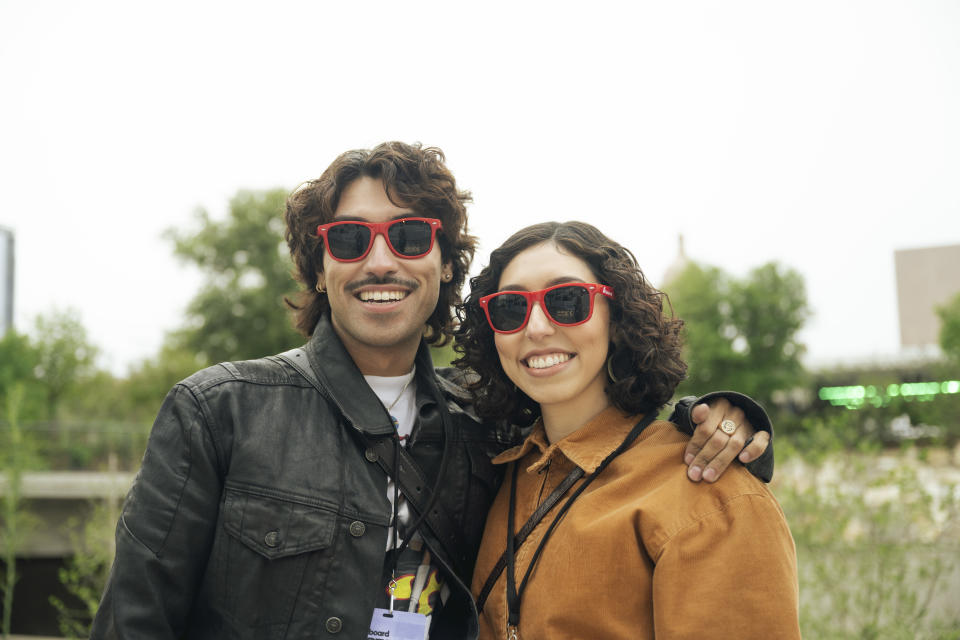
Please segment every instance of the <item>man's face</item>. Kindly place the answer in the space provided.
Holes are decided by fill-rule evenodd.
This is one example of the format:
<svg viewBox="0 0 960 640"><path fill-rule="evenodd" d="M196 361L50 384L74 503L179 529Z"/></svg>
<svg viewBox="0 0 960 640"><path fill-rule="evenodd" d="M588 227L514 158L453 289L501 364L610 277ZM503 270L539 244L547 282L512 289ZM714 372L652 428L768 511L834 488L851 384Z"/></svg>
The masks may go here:
<svg viewBox="0 0 960 640"><path fill-rule="evenodd" d="M393 253L382 235L376 235L368 255L356 262L337 262L325 249L320 282L326 287L333 327L362 372L374 375L402 375L410 370L427 320L433 312L438 300L441 277L450 272L450 265L442 265L440 249L436 242L428 255L414 259L401 258ZM400 218L420 215L411 209L399 207L390 201L381 180L362 176L343 189L333 221L352 220L371 222L384 222Z"/></svg>

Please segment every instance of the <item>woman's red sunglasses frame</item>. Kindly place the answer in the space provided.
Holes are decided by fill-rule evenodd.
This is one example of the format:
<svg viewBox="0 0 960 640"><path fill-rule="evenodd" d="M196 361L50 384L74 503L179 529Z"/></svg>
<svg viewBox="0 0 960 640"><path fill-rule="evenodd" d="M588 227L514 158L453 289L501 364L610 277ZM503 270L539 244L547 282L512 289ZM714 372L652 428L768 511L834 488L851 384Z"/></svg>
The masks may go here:
<svg viewBox="0 0 960 640"><path fill-rule="evenodd" d="M489 325L494 332L504 334L511 334L521 331L528 323L534 303L538 303L541 309L549 320L555 325L565 327L575 326L586 323L592 316L594 310L595 298L597 294L602 295L610 299L614 299L614 290L607 285L593 283L571 282L556 285L535 291L500 291L480 298L479 303L485 313ZM589 310L586 318L580 321L571 323L558 322L549 311L543 297L549 292L564 287L580 287L586 289L589 294ZM513 294L522 296L527 304L525 317L519 326L512 330L501 330L495 327L490 315L489 304L491 300L505 294Z"/></svg>
<svg viewBox="0 0 960 640"><path fill-rule="evenodd" d="M404 259L415 259L420 258L430 253L435 245L437 231L442 229L442 224L440 220L432 218L414 217L404 217L388 221L374 223L358 220L346 220L333 222L317 226L317 235L322 238L331 258L339 262L354 262L362 260L368 255L378 235L382 235L391 251L397 256ZM343 225L358 225L370 229L371 233L369 243L362 255L355 258L345 259L337 257L329 248L327 233L330 228ZM388 231L391 226L410 221L415 221L428 223L431 231L430 243L427 251L414 255L406 255L398 251L394 246L388 235Z"/></svg>

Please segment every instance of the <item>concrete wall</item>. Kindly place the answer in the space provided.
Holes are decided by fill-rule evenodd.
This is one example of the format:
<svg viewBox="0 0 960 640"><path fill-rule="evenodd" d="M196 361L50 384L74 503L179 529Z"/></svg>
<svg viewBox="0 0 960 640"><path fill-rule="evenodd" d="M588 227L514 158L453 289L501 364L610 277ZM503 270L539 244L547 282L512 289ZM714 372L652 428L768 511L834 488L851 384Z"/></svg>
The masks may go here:
<svg viewBox="0 0 960 640"><path fill-rule="evenodd" d="M939 344L940 322L934 307L944 304L960 291L960 245L895 251L895 259L901 343L902 347L926 347Z"/></svg>

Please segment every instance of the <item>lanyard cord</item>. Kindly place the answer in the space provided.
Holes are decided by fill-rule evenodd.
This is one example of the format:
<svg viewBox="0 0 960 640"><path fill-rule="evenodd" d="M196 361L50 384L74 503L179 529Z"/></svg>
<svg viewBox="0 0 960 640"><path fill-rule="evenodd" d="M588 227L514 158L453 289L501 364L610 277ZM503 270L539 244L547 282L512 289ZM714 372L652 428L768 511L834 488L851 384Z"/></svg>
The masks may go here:
<svg viewBox="0 0 960 640"><path fill-rule="evenodd" d="M441 463L429 497L423 510L413 522L412 526L408 527L402 544L397 549L397 540L399 521L399 462L401 442L398 435L394 433L393 440L394 445L393 468L394 477L393 526L392 548L394 552L393 565L391 572L391 603L396 584L395 579L400 556L411 542L414 535L429 513L435 503L451 456L448 447L450 440L447 433L449 425L445 411L440 411L442 425L441 434L443 441Z"/></svg>
<svg viewBox="0 0 960 640"><path fill-rule="evenodd" d="M391 578L388 587L390 598L390 610L392 614L394 607L394 601L397 585L396 578L400 555L402 551L397 549L398 532L399 522L399 483L394 479L394 486L392 524L392 537L391 548L393 551L393 562L391 570ZM399 457L399 436L393 435L394 447L394 469L398 469ZM409 535L404 542L404 548L409 541Z"/></svg>
<svg viewBox="0 0 960 640"><path fill-rule="evenodd" d="M643 429L653 421L655 415L652 411L636 424L620 445L603 460L593 473L588 476L584 481L564 503L548 528L533 555L518 589L515 580L515 553L514 542L516 495L519 461L514 461L513 466L507 532L507 581L508 631L511 627L516 628L519 621L521 598L533 569L553 531L573 503L602 471L639 436Z"/></svg>

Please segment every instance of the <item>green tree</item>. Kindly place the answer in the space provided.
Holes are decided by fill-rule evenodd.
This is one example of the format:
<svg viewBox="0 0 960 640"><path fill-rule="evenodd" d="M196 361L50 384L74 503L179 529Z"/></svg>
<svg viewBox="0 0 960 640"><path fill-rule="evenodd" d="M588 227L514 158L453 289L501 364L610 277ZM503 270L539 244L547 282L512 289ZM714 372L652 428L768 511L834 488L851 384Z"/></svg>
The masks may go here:
<svg viewBox="0 0 960 640"><path fill-rule="evenodd" d="M5 416L7 429L0 431L0 466L3 470L4 488L0 502L0 547L4 568L0 590L3 608L0 631L5 639L10 633L15 584L18 578L16 565L17 551L20 545L36 525L36 518L24 508L22 492L22 474L35 464L32 435L21 428L20 414L24 392L24 384L17 382L9 389L5 399Z"/></svg>
<svg viewBox="0 0 960 640"><path fill-rule="evenodd" d="M121 387L125 400L125 411L128 418L140 422L151 424L165 396L176 383L203 367L205 363L193 352L165 345L155 357L144 361L131 368Z"/></svg>
<svg viewBox="0 0 960 640"><path fill-rule="evenodd" d="M44 416L46 409L43 389L36 375L36 369L38 365L38 352L27 335L18 333L11 329L0 339L0 407L7 406L11 394L15 387L20 387L22 397L18 403L18 414L22 422L32 422Z"/></svg>
<svg viewBox="0 0 960 640"><path fill-rule="evenodd" d="M796 339L809 314L803 277L796 271L770 262L751 271L746 279L734 282L731 292L729 313L731 321L737 332L733 342L735 348L740 347L744 356L741 371L745 389L750 389L760 397L768 400L774 391L790 388L799 382L804 371L800 359L806 347Z"/></svg>
<svg viewBox="0 0 960 640"><path fill-rule="evenodd" d="M944 305L938 308L937 312L941 320L940 339L940 345L945 355L956 363L960 363L960 292Z"/></svg>
<svg viewBox="0 0 960 640"><path fill-rule="evenodd" d="M213 221L205 210L199 209L196 215L199 229L194 231L167 231L173 242L176 255L199 268L205 274L206 282L187 307L187 325L170 336L170 348L194 352L205 363L258 357L287 349L303 342L292 327L282 299L297 288L291 276L292 264L282 237L286 191L280 188L268 191L240 191L230 201L228 218L223 221Z"/></svg>
<svg viewBox="0 0 960 640"><path fill-rule="evenodd" d="M36 364L35 371L37 378L46 389L47 419L56 419L60 405L66 395L75 388L80 380L95 373L95 358L99 350L89 342L86 331L79 318L79 314L74 310L66 310L38 316L36 320L34 344L36 351Z"/></svg>
<svg viewBox="0 0 960 640"><path fill-rule="evenodd" d="M743 354L734 349L733 341L736 331L730 320L730 278L718 268L690 263L678 277L666 285L674 312L684 320L684 357L688 365L688 377L678 391L682 396L703 388L720 388L742 368Z"/></svg>
<svg viewBox="0 0 960 640"><path fill-rule="evenodd" d="M735 279L717 268L691 263L678 277L666 285L675 313L685 321L685 357L689 366L687 379L678 390L682 395L708 389L729 388L748 393L768 406L775 391L792 387L800 381L803 371L800 359L804 349L796 336L809 314L803 279L796 271L770 262L753 270L744 279Z"/></svg>

